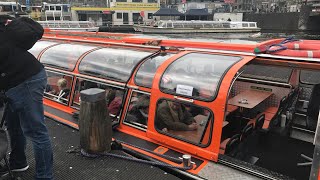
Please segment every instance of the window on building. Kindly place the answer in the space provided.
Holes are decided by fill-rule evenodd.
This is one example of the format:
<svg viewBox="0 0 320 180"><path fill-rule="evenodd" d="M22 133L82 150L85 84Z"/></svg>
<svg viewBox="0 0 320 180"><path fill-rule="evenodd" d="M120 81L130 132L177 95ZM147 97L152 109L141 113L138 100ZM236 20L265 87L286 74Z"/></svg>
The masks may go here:
<svg viewBox="0 0 320 180"><path fill-rule="evenodd" d="M72 76L56 72L50 71L47 70L48 83L45 89L44 97L48 98L60 103L67 105L70 97L70 93L72 85Z"/></svg>
<svg viewBox="0 0 320 180"><path fill-rule="evenodd" d="M142 2L142 0L132 0L132 2Z"/></svg>
<svg viewBox="0 0 320 180"><path fill-rule="evenodd" d="M144 92L133 91L132 96L131 94L130 102L124 122L128 123L128 124L144 128L148 127L147 126L148 116L149 112L150 96L151 95Z"/></svg>
<svg viewBox="0 0 320 180"><path fill-rule="evenodd" d="M59 11L61 11L62 7L61 9L61 6L56 6L56 10Z"/></svg>
<svg viewBox="0 0 320 180"><path fill-rule="evenodd" d="M209 144L212 132L214 119L213 115L210 111L205 108L191 104L187 104L175 101L167 100L163 99L158 101L157 105L155 123L155 127L159 132L170 135L175 137L201 146L205 146Z"/></svg>
<svg viewBox="0 0 320 180"><path fill-rule="evenodd" d="M157 0L148 0L148 3L157 3Z"/></svg>
<svg viewBox="0 0 320 180"><path fill-rule="evenodd" d="M127 0L116 0L116 2L127 2Z"/></svg>
<svg viewBox="0 0 320 180"><path fill-rule="evenodd" d="M117 13L117 19L122 19L122 13Z"/></svg>
<svg viewBox="0 0 320 180"><path fill-rule="evenodd" d="M148 19L153 19L153 13L148 13Z"/></svg>

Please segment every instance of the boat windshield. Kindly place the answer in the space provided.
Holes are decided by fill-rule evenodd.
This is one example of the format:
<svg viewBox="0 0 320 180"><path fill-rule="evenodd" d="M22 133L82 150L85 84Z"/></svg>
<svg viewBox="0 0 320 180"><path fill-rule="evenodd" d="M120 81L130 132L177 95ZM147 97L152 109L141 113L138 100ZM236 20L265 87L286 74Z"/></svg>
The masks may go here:
<svg viewBox="0 0 320 180"><path fill-rule="evenodd" d="M165 92L182 96L192 97L192 98L205 100L206 101L211 101L215 98L217 90L219 89L220 82L224 73L226 72L228 68L241 59L241 57L208 54L194 53L190 53L178 59L171 64L166 70L162 77L160 84L160 89Z"/></svg>
<svg viewBox="0 0 320 180"><path fill-rule="evenodd" d="M47 41L39 41L28 51L36 57L38 57L38 56L42 50L43 50L48 47L52 45L58 44L57 42Z"/></svg>
<svg viewBox="0 0 320 180"><path fill-rule="evenodd" d="M167 59L168 59L174 55L175 54L162 53L157 56L151 58L144 62L139 68L135 77L135 82L137 85L151 88L153 79L156 72L159 66Z"/></svg>
<svg viewBox="0 0 320 180"><path fill-rule="evenodd" d="M95 48L97 47L92 46L82 45L76 44L59 44L59 45L51 47L43 53L43 54L40 59L41 62L50 66L58 67L72 71L74 69L77 62L80 57L86 52Z"/></svg>
<svg viewBox="0 0 320 180"><path fill-rule="evenodd" d="M127 82L130 77L133 69L139 62L141 60L152 54L154 52L149 52L126 49L107 48L103 48L92 52L85 56L81 62L79 66L79 72L105 78L122 82Z"/></svg>

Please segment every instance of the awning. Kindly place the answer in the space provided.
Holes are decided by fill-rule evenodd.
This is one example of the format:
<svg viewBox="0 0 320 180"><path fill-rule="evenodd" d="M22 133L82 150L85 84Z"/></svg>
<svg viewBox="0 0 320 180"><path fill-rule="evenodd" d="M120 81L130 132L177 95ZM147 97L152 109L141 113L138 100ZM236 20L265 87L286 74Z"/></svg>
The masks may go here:
<svg viewBox="0 0 320 180"><path fill-rule="evenodd" d="M190 16L207 16L211 14L209 14L207 9L189 9L185 14L185 15Z"/></svg>
<svg viewBox="0 0 320 180"><path fill-rule="evenodd" d="M153 16L182 16L185 14L181 13L175 9L169 8L160 8L158 11L153 14Z"/></svg>

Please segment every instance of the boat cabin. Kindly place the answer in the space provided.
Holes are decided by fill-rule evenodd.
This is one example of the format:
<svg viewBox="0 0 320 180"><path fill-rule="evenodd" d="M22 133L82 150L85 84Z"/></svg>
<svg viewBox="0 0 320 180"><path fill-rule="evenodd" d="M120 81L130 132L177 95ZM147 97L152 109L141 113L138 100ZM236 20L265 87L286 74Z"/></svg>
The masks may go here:
<svg viewBox="0 0 320 180"><path fill-rule="evenodd" d="M165 21L166 20L159 20L161 21L157 21L154 25L160 28L199 28L197 29L204 28L210 29L215 28L230 28L235 29L240 28L238 29L245 28L258 28L256 22L239 22L219 21L193 21L195 20L189 21L173 21L169 20Z"/></svg>
<svg viewBox="0 0 320 180"><path fill-rule="evenodd" d="M71 127L78 129L78 113L80 109L80 91L91 88L105 89L106 110L109 114L117 131L112 132L115 139L127 143L128 147L141 147L138 152L174 166L182 165L161 155L170 156L177 159L184 154L192 154L193 168L187 173L209 179L214 176L214 167L220 164L233 167L266 179L275 179L287 177L298 179L305 179L309 177L311 166L300 166L296 164L303 161L301 154L312 157L314 147L313 143L319 110L320 64L315 61L258 57L250 53L219 52L202 49L186 49L182 48L168 49L152 46L108 42L102 43L91 41L75 41L57 37L56 39L44 38L29 51L45 66L49 81L44 94L45 115ZM143 149L155 152L152 155Z"/></svg>
<svg viewBox="0 0 320 180"><path fill-rule="evenodd" d="M22 12L22 8L20 4L16 2L0 2L0 15L7 14L11 14L17 12Z"/></svg>

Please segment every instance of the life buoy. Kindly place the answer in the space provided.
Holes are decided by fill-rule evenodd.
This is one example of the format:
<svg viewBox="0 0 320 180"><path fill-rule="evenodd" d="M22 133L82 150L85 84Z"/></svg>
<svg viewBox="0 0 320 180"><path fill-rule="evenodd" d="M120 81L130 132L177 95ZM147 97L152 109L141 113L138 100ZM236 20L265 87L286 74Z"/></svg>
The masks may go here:
<svg viewBox="0 0 320 180"><path fill-rule="evenodd" d="M273 39L275 40L270 40L259 44L255 49L254 52L257 53L266 53L275 55L286 56L298 57L315 58L320 58L320 42L313 40L295 40L289 39L291 40L283 39Z"/></svg>

